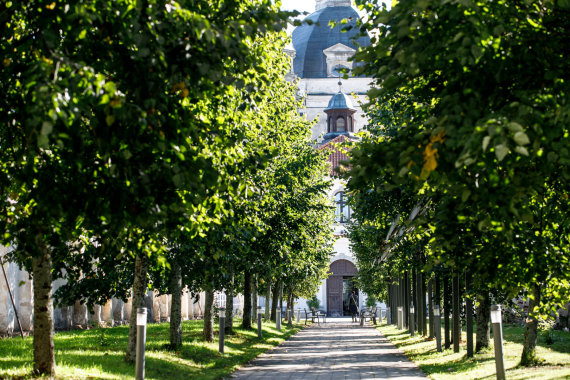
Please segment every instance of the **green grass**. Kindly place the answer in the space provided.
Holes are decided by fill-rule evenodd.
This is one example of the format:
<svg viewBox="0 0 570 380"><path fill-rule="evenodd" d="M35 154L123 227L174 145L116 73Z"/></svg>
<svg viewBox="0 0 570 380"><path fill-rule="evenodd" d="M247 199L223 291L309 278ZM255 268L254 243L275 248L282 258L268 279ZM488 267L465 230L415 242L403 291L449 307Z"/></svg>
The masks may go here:
<svg viewBox="0 0 570 380"><path fill-rule="evenodd" d="M169 341L169 323L149 324L147 330L146 361L146 379L174 380L179 379L217 379L224 377L270 348L279 344L301 329L302 324L294 324L292 329L283 324L281 332L277 331L274 323L263 323L263 339L257 339L257 330L245 330L238 327L241 321L234 321L234 335L226 336L224 354L218 352L219 343L217 325L215 331L215 340L211 343L205 342L201 336L203 321L184 321L183 326L183 346L175 352L167 349ZM59 332L54 336L57 379L134 379L134 365L126 363L124 359L128 333L128 325L111 328L96 328L91 330ZM0 379L30 379L33 359L32 337L28 337L23 341L19 338L0 339Z"/></svg>
<svg viewBox="0 0 570 380"><path fill-rule="evenodd" d="M440 353L436 352L436 343L434 339L431 340L417 335L412 338L405 330L398 330L395 326L382 324L378 328L383 334L433 379L495 379L495 367L494 352L492 347L484 352L475 354L473 358L467 358L465 344L466 336L464 331L460 352L454 354L453 347ZM503 329L504 339L504 354L507 379L570 379L570 332L556 331L551 332L552 341L550 345L546 344L546 333L541 333L538 340L537 354L543 361L540 366L532 367L520 367L519 364L523 346L524 327L511 325L505 325Z"/></svg>

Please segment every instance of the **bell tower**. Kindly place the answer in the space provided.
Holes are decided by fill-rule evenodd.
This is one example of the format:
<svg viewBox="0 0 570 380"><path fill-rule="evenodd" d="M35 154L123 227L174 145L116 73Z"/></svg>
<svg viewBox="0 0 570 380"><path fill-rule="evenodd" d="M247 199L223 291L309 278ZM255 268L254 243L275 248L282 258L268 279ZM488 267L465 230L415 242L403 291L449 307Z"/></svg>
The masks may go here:
<svg viewBox="0 0 570 380"><path fill-rule="evenodd" d="M324 111L327 115L327 132L324 136L325 141L336 137L340 135L353 136L355 127L354 122L354 115L356 112L349 97L342 92L342 82L338 81L339 88L339 92L332 97Z"/></svg>

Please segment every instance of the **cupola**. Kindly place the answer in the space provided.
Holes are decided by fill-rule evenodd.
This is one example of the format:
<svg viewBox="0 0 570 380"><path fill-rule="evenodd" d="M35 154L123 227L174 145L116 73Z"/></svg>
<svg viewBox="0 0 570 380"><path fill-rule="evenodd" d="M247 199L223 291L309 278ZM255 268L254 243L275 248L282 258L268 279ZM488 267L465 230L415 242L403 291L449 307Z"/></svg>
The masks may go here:
<svg viewBox="0 0 570 380"><path fill-rule="evenodd" d="M354 115L356 111L352 104L351 98L342 92L342 82L338 81L339 88L339 92L333 95L324 111L327 115L327 132L324 136L324 140L328 140L336 137L340 135L353 136L355 127L354 122Z"/></svg>

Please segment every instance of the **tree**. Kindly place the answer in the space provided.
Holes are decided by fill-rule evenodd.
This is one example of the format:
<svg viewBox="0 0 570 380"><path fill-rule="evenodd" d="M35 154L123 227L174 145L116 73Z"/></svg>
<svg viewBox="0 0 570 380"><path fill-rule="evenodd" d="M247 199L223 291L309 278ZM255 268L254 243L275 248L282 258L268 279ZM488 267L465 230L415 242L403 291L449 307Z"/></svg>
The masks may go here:
<svg viewBox="0 0 570 380"><path fill-rule="evenodd" d="M159 1L145 1L135 4L129 1L113 2L101 0L93 2L54 3L8 2L0 6L1 21L6 27L1 31L0 48L3 57L0 141L2 148L2 223L5 231L4 242L14 244L13 259L27 266L33 273L36 293L34 369L37 373L54 376L54 365L50 299L52 277L68 255L67 242L77 241L82 233L105 241L122 236L135 240L142 234L142 242L132 254L136 261L133 292L133 308L139 307L146 285L146 261L150 253L145 236L154 236L173 220L188 220L188 205L192 205L194 222L188 229L197 234L207 216L201 206L220 182L208 156L210 141L215 140L231 147L230 125L218 123L206 106L228 90L243 83L234 74L254 75L256 58L249 52L252 39L266 30L281 29L283 16L268 2L228 2L213 7L206 1L190 4L172 4ZM131 329L127 359L134 360L134 329ZM242 28L245 22L252 28Z"/></svg>
<svg viewBox="0 0 570 380"><path fill-rule="evenodd" d="M420 194L432 200L433 220L423 224L432 231L435 256L428 259L458 268L470 264L472 269L496 286L514 296L522 287L535 290L533 305L550 307L562 302L568 281L567 262L561 258L566 242L548 238L550 232L535 232L549 222L567 232L567 219L556 212L549 214L549 221L544 225L536 217L537 204L545 205L543 194L560 193L560 201L554 199L551 208L565 209L568 203L562 195L568 192L568 150L564 147L568 142L568 62L562 52L567 41L569 4L559 1L506 2L478 3L469 1L458 3L434 0L401 2L388 11L375 6L372 2L362 4L371 16L363 28L367 30L380 29L376 43L358 53L356 58L364 63L354 71L358 74L366 73L375 77L377 87L370 92L371 102L380 109L380 100L388 99L399 104L395 111L397 131L389 140L370 144L356 155L360 161L351 174L356 177L366 174L381 179L390 187L406 184ZM528 323L522 365L534 362L537 308L532 308ZM541 303L536 282L555 295ZM401 123L402 109L408 113L409 118ZM534 263L530 271L526 269L527 259ZM501 247L501 258L497 254L497 247ZM563 266L564 274L558 271Z"/></svg>

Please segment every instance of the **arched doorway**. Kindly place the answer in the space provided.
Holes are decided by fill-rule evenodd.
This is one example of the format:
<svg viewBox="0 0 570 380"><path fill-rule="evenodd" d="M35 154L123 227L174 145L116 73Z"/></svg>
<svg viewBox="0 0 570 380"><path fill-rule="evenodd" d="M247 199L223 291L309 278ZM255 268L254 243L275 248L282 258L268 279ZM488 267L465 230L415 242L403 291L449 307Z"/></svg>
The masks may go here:
<svg viewBox="0 0 570 380"><path fill-rule="evenodd" d="M358 302L358 290L353 286L352 278L357 274L357 270L354 264L347 260L342 259L333 262L330 266L330 275L327 280L327 314L330 316L338 316L349 315L348 308L350 295L352 290L356 290L357 297L356 301Z"/></svg>

